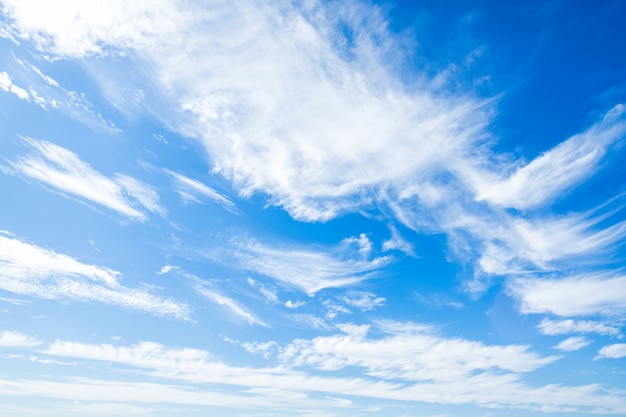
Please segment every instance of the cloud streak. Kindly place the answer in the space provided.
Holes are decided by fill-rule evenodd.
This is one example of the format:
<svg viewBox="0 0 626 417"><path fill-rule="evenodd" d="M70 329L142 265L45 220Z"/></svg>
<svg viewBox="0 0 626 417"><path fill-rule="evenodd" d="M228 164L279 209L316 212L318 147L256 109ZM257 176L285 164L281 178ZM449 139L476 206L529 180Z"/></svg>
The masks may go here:
<svg viewBox="0 0 626 417"><path fill-rule="evenodd" d="M26 335L22 333L13 331L4 330L0 332L0 346L5 347L33 347L42 344L43 342L33 337Z"/></svg>
<svg viewBox="0 0 626 417"><path fill-rule="evenodd" d="M165 172L171 176L175 181L177 191L184 201L192 201L197 203L201 203L207 199L223 206L225 209L234 213L239 213L234 203L229 199L212 188L197 180L185 176L177 172L165 169Z"/></svg>
<svg viewBox="0 0 626 417"><path fill-rule="evenodd" d="M607 151L609 146L625 136L626 130L626 121L624 117L626 106L620 104L609 111L602 120L584 132L570 138L548 151L539 156L526 165L518 169L510 176L502 181L482 186L477 190L477 197L479 201L486 200L493 204L520 209L529 209L543 204L547 201L553 200L569 187L576 184L593 173L598 163Z"/></svg>
<svg viewBox="0 0 626 417"><path fill-rule="evenodd" d="M143 342L129 346L98 345L57 340L44 351L48 355L86 359L126 365L150 376L199 384L229 384L231 394L226 394L222 399L236 398L240 389L261 395L247 398L242 404L256 404L262 397L264 406L279 406L291 402L296 394L300 405L315 405L317 396L310 393L332 393L333 397L368 397L383 401L411 402L416 401L485 405L489 407L510 407L526 409L581 410L618 413L626 408L622 398L600 393L597 386L570 387L553 385L535 388L527 385L521 380L521 374L528 373L554 361L555 357L543 357L531 352L524 345L492 346L466 340L440 337L426 326L403 326L400 322L393 333L380 338L368 337L368 325L341 324L339 334L307 340L300 338L281 346L274 342L246 345L246 349L279 359L279 366L260 368L227 366L207 352L190 348L172 349L153 342ZM365 372L357 376L342 376L341 369L353 366ZM312 366L323 373L300 371L305 366ZM179 400L187 404L197 403L184 394ZM155 402L172 401L169 395ZM144 402L146 397L138 396L133 401ZM274 396L262 395L269 390L278 395ZM4 381L0 389L13 386ZM111 398L105 395L99 399L107 402ZM200 393L216 392L198 388ZM56 390L52 397L63 395ZM155 384L157 391L165 385Z"/></svg>
<svg viewBox="0 0 626 417"><path fill-rule="evenodd" d="M284 246L272 246L250 241L236 244L234 255L246 269L272 278L289 286L298 288L311 295L325 288L335 288L349 286L356 284L375 275L377 271L390 263L393 259L388 256L370 258L369 252L364 256L361 251L362 247L354 248L342 246L327 251L316 249L303 248Z"/></svg>
<svg viewBox="0 0 626 417"><path fill-rule="evenodd" d="M598 274L581 275L558 279L519 278L509 282L509 292L520 301L520 311L525 314L532 313L550 313L561 316L602 315L613 316L622 314L626 309L626 277L617 273L596 273Z"/></svg>
<svg viewBox="0 0 626 417"><path fill-rule="evenodd" d="M94 301L161 316L168 316L189 321L190 311L186 305L139 290L123 286L118 282L119 272L103 267L82 263L68 256L30 244L18 239L0 235L0 288L16 294L27 295L43 299L74 300L84 302Z"/></svg>
<svg viewBox="0 0 626 417"><path fill-rule="evenodd" d="M9 162L9 168L3 168L6 172L39 182L65 194L75 196L87 201L97 204L133 220L146 221L148 217L143 210L164 214L164 210L159 203L159 198L156 192L151 186L129 176L118 174L111 178L105 176L80 159L77 155L69 150L50 142L23 137L24 142L34 151L32 155L22 157L13 162Z"/></svg>

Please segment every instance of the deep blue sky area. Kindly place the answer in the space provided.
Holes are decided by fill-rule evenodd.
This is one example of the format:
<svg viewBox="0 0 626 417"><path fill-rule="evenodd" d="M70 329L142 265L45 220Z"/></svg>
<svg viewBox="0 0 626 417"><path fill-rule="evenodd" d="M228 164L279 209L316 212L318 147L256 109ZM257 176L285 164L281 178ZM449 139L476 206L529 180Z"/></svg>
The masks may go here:
<svg viewBox="0 0 626 417"><path fill-rule="evenodd" d="M626 415L624 326L626 317L626 55L626 4L621 1L340 1L188 1L176 0L95 2L0 0L0 416L217 416L250 417L283 416L512 417Z"/></svg>

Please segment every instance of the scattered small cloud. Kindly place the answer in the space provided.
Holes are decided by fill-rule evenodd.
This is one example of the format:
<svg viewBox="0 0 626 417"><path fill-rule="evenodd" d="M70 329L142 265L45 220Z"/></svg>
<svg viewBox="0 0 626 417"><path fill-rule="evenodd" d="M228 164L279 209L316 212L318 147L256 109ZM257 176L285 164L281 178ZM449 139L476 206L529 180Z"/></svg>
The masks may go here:
<svg viewBox="0 0 626 417"><path fill-rule="evenodd" d="M385 303L386 299L384 297L380 297L375 294L370 292L358 291L349 291L345 296L341 297L341 300L348 305L359 309L362 311L366 311L374 309L381 306Z"/></svg>
<svg viewBox="0 0 626 417"><path fill-rule="evenodd" d="M532 313L550 313L562 316L574 316L599 314L609 316L619 314L626 310L626 277L618 273L597 273L557 279L521 278L510 281L508 285L510 293L520 301L520 311L525 314Z"/></svg>
<svg viewBox="0 0 626 417"><path fill-rule="evenodd" d="M24 89L14 84L9 74L3 71L4 72L0 72L0 89L15 95L20 99L30 101L31 98L29 93Z"/></svg>
<svg viewBox="0 0 626 417"><path fill-rule="evenodd" d="M626 344L622 343L614 344L605 346L600 349L595 359L610 358L614 359L618 359L626 357Z"/></svg>
<svg viewBox="0 0 626 417"><path fill-rule="evenodd" d="M341 246L337 249L327 251L302 247L274 246L249 241L236 244L235 256L243 265L246 269L275 279L279 282L301 289L311 296L324 288L343 287L355 284L368 278L375 274L377 270L390 263L391 257L363 258L365 252L369 254L368 245L355 248L348 248ZM352 243L364 241L358 239L348 242L348 247Z"/></svg>
<svg viewBox="0 0 626 417"><path fill-rule="evenodd" d="M175 270L179 269L179 266L171 265L164 265L160 270L155 273L158 275L163 275Z"/></svg>
<svg viewBox="0 0 626 417"><path fill-rule="evenodd" d="M37 346L42 344L43 342L36 338L31 336L26 335L22 333L14 331L2 330L4 331L0 331L0 346L5 347L32 347Z"/></svg>
<svg viewBox="0 0 626 417"><path fill-rule="evenodd" d="M164 298L142 290L130 288L121 285L118 280L120 273L105 267L82 263L66 255L59 254L51 250L39 247L15 238L0 236L0 288L16 294L25 295L43 299L74 300L83 302L94 301L149 313L160 316L170 316L189 321L190 311L186 305L170 299Z"/></svg>
<svg viewBox="0 0 626 417"><path fill-rule="evenodd" d="M620 338L622 337L620 327L612 324L600 321L584 320L574 320L570 319L562 320L553 320L545 318L539 323L538 328L541 334L548 335L564 335L574 333L596 333L602 335L608 335Z"/></svg>
<svg viewBox="0 0 626 417"><path fill-rule="evenodd" d="M291 300L288 300L284 303L285 307L292 309L295 309L305 305L306 304L305 302L300 300L296 301L295 302Z"/></svg>
<svg viewBox="0 0 626 417"><path fill-rule="evenodd" d="M270 327L264 322L246 309L239 303L233 299L220 293L216 290L209 288L205 282L198 278L188 275L194 289L201 295L215 303L226 308L237 317L245 319L250 325L259 325L265 327Z"/></svg>
<svg viewBox="0 0 626 417"><path fill-rule="evenodd" d="M575 351L587 346L593 342L585 337L580 337L571 337L562 341L558 345L554 346L555 349L563 351Z"/></svg>
<svg viewBox="0 0 626 417"><path fill-rule="evenodd" d="M211 201L220 205L227 210L238 215L239 212L235 205L231 200L220 193L197 180L189 178L177 172L166 169L164 171L174 179L176 184L176 189L178 193L184 201L191 201L197 203L203 203L207 200Z"/></svg>
<svg viewBox="0 0 626 417"><path fill-rule="evenodd" d="M5 172L37 181L53 188L63 193L79 197L87 201L98 204L133 220L146 221L148 216L140 209L147 210L163 214L165 210L159 205L157 193L151 186L129 176L118 174L110 178L93 169L90 165L83 161L74 153L55 144L41 140L22 137L25 143L35 151L32 155L20 158L13 162L9 162L9 168L4 168Z"/></svg>

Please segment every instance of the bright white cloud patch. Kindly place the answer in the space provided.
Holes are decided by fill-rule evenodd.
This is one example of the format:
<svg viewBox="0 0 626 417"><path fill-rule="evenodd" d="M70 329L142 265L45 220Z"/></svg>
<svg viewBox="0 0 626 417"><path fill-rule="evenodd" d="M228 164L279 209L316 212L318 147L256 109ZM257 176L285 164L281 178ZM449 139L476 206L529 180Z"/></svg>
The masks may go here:
<svg viewBox="0 0 626 417"><path fill-rule="evenodd" d="M183 200L199 203L206 199L210 200L223 206L228 210L236 212L236 207L232 201L218 192L199 181L187 177L179 173L169 170L164 171L173 177L176 183L176 189Z"/></svg>
<svg viewBox="0 0 626 417"><path fill-rule="evenodd" d="M622 343L609 345L603 347L599 350L597 358L607 358L618 359L626 357L626 344Z"/></svg>
<svg viewBox="0 0 626 417"><path fill-rule="evenodd" d="M389 263L392 259L386 256L371 258L363 258L362 246L356 252L350 248L341 247L335 250L324 251L301 248L270 246L254 242L237 244L235 256L247 269L275 279L280 282L301 289L311 295L325 288L343 287L355 284L372 276L376 271Z"/></svg>
<svg viewBox="0 0 626 417"><path fill-rule="evenodd" d="M3 71L4 72L0 72L0 89L15 94L19 98L23 100L30 100L30 94L24 89L14 84L9 74Z"/></svg>
<svg viewBox="0 0 626 417"><path fill-rule="evenodd" d="M526 165L518 169L509 177L502 181L482 186L478 191L478 200L487 200L495 204L522 209L533 208L559 196L562 191L575 184L595 171L595 167L607 151L608 147L619 139L623 138L626 131L626 121L624 117L626 106L618 105L606 114L603 120L583 133L576 135L541 155Z"/></svg>
<svg viewBox="0 0 626 417"><path fill-rule="evenodd" d="M564 335L574 333L596 333L602 335L608 335L621 337L620 328L609 323L586 320L574 320L570 319L564 320L557 320L543 319L538 326L540 333L547 335Z"/></svg>
<svg viewBox="0 0 626 417"><path fill-rule="evenodd" d="M237 316L246 320L250 324L255 324L267 327L267 324L257 318L243 307L236 301L229 297L211 290L204 288L200 285L196 285L195 287L198 292L208 299L224 307Z"/></svg>
<svg viewBox="0 0 626 417"><path fill-rule="evenodd" d="M280 366L259 368L229 366L216 360L208 352L195 349L171 349L157 343L145 342L129 346L100 345L61 341L54 342L45 352L50 355L124 364L155 377L199 383L227 384L261 396L248 397L244 404L257 404L261 397L266 399L260 404L277 406L288 404L297 397L298 403L314 405L317 401L308 393L326 393L335 396L365 396L382 400L441 402L447 396L447 403L488 403L492 406L504 406L518 408L551 408L555 410L566 410L573 405L603 411L607 401L617 408L624 405L619 401L601 394L592 386L573 387L561 386L530 387L521 382L518 374L529 372L553 361L555 357L540 357L523 346L492 346L466 340L439 337L425 327L397 324L398 333L380 338L370 338L368 326L349 324L342 325L340 334L308 340L298 339L282 347L274 342L242 344L247 351L261 354L267 358L278 355ZM348 366L364 367L367 371L367 377L355 378L340 376L334 373ZM322 375L311 375L301 370L306 363L324 371ZM0 391L14 387L20 383L9 384L0 382ZM152 402L175 402L168 395ZM189 404L197 404L184 394L180 399ZM141 402L149 401L142 395L133 400ZM268 389L277 392L276 396L267 397ZM54 390L54 397L64 398L58 391ZM221 401L226 401L231 397L224 393ZM100 401L112 400L106 394ZM164 387L155 384L158 393ZM400 328L411 328L408 333Z"/></svg>
<svg viewBox="0 0 626 417"><path fill-rule="evenodd" d="M362 292L354 291L349 293L346 296L342 297L342 301L348 305L359 309L365 311L370 310L383 305L385 301L386 301L384 297L379 297L372 293L366 292Z"/></svg>
<svg viewBox="0 0 626 417"><path fill-rule="evenodd" d="M0 332L0 346L7 347L31 347L39 345L43 342L35 338L24 334L19 332L5 330Z"/></svg>
<svg viewBox="0 0 626 417"><path fill-rule="evenodd" d="M620 275L606 274L591 274L559 279L520 278L512 281L509 285L509 289L512 295L519 299L521 312L526 313L551 313L562 316L572 316L598 314L609 315L622 314L626 308L626 277Z"/></svg>
<svg viewBox="0 0 626 417"><path fill-rule="evenodd" d="M553 348L564 351L575 351L580 349L592 343L592 341L587 339L583 337L571 337L564 340Z"/></svg>
<svg viewBox="0 0 626 417"><path fill-rule="evenodd" d="M0 235L0 288L16 294L27 295L45 299L66 299L86 302L95 301L164 316L171 316L182 319L188 319L190 312L186 305L154 295L147 292L122 286L118 281L119 273L108 268L92 265L84 264L68 256L24 242L20 240Z"/></svg>
<svg viewBox="0 0 626 417"><path fill-rule="evenodd" d="M142 221L147 220L147 216L140 210L145 209L155 212L164 212L158 201L158 196L152 187L134 178L119 174L114 178L109 178L98 172L72 152L55 144L37 139L23 138L24 142L35 151L32 155L20 158L11 163L8 172L31 179L52 187L64 193L76 196L105 207L131 219Z"/></svg>
<svg viewBox="0 0 626 417"><path fill-rule="evenodd" d="M455 7L440 2L412 2L224 0L86 1L0 0L0 102L13 103L0 110L2 172L25 181L0 175L0 189L7 190L0 208L0 225L58 248L85 247L93 265L0 231L0 290L25 299L0 296L0 317L9 330L0 331L0 370L0 414L28 415L57 410L57 415L84 414L335 416L340 415L482 415L480 408L504 408L500 413L626 414L624 383L612 374L619 362L590 360L626 357L625 344L605 341L620 338L626 312L626 279L623 266L626 237L626 199L622 193L626 118L623 58L603 52L625 50L619 4L538 7L534 0L506 10L495 0ZM43 193L33 193L30 182L72 199L56 217L59 227L36 215ZM78 201L130 221L117 222L105 216L85 226ZM88 159L64 147L86 137L94 147ZM114 323L101 315L102 303L131 311ZM62 302L64 315L46 311L43 299ZM143 178L127 175L123 164L136 160ZM58 144L27 137L16 145L14 135L64 138ZM38 410L5 406L4 396L16 404L37 403ZM552 372L574 362L585 366L570 373ZM132 289L120 277L146 279ZM501 29L518 27L514 37ZM505 293L486 292L493 285Z"/></svg>

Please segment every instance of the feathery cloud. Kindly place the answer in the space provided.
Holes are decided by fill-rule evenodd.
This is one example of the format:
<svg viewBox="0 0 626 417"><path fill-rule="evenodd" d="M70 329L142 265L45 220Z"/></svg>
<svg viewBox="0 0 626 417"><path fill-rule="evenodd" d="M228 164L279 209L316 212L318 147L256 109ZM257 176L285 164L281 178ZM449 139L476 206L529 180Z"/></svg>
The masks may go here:
<svg viewBox="0 0 626 417"><path fill-rule="evenodd" d="M610 316L623 313L626 308L626 277L620 274L612 273L597 273L595 274L581 275L558 279L518 278L509 282L508 287L510 294L519 300L521 313L550 313L562 316L574 316L599 314Z"/></svg>
<svg viewBox="0 0 626 417"><path fill-rule="evenodd" d="M33 337L24 334L19 332L13 331L4 330L0 332L0 346L7 347L31 347L39 345L43 343L43 342Z"/></svg>
<svg viewBox="0 0 626 417"><path fill-rule="evenodd" d="M596 358L596 359L605 358L619 359L625 357L626 357L626 344L622 343L614 344L605 346L600 349Z"/></svg>
<svg viewBox="0 0 626 417"><path fill-rule="evenodd" d="M596 333L602 335L606 335L622 337L620 333L620 328L612 324L599 321L583 320L574 320L570 319L564 320L552 320L544 318L537 327L542 335L564 335L574 333Z"/></svg>
<svg viewBox="0 0 626 417"><path fill-rule="evenodd" d="M95 301L161 316L171 316L188 321L190 313L188 306L173 300L160 297L144 291L123 286L118 282L119 272L100 266L84 264L68 256L30 244L15 238L0 235L0 288L13 293L47 299L67 299L85 302Z"/></svg>
<svg viewBox="0 0 626 417"><path fill-rule="evenodd" d="M585 338L586 337L581 337L575 336L577 337L571 337L564 340L555 346L553 348L563 351L575 351L580 349L592 343L592 341Z"/></svg>
<svg viewBox="0 0 626 417"><path fill-rule="evenodd" d="M49 142L25 137L23 141L33 149L33 154L19 158L15 161L9 163L9 167L4 169L7 172L40 182L66 194L75 196L100 205L133 220L143 221L147 220L147 216L141 209L164 214L164 209L159 205L157 193L151 186L129 176L118 174L111 178L105 176L80 159L76 154L67 149Z"/></svg>

